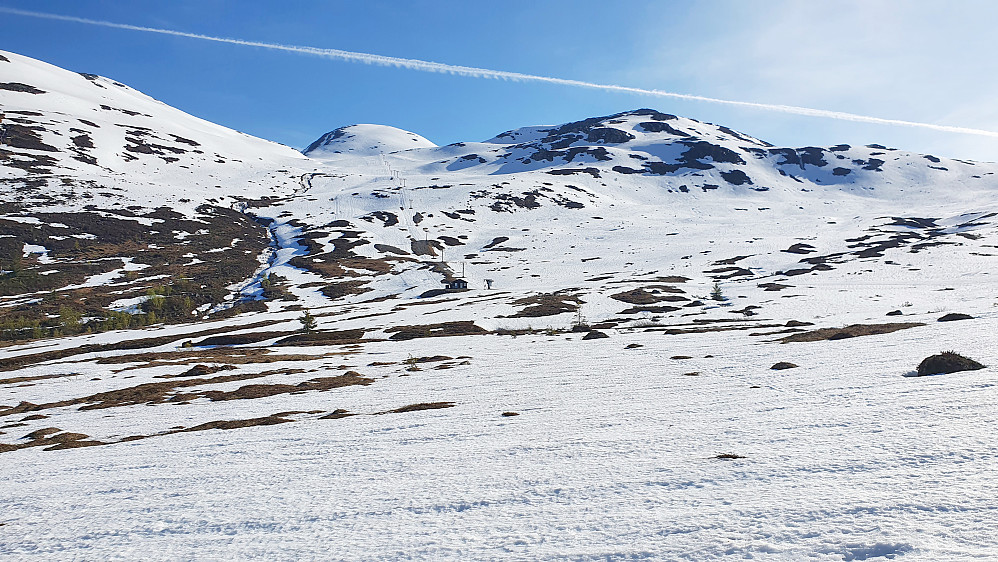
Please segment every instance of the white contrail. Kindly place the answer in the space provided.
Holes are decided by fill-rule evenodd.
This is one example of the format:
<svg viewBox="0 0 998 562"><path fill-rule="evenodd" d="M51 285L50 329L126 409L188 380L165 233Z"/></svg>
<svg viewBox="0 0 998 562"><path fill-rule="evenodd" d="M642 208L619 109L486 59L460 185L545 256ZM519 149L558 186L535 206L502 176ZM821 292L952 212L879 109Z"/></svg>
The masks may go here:
<svg viewBox="0 0 998 562"><path fill-rule="evenodd" d="M795 106L730 100L651 89L647 89L503 71L363 53L303 46L286 45L219 37L173 30L117 23L78 17L0 7L0 12L38 18L79 23L119 29L148 32L217 42L291 52L347 61L403 68L420 71L444 73L470 77L539 82L644 95L705 102L847 121L922 128L945 132L998 137L998 132L980 129L875 117L850 113Z"/></svg>

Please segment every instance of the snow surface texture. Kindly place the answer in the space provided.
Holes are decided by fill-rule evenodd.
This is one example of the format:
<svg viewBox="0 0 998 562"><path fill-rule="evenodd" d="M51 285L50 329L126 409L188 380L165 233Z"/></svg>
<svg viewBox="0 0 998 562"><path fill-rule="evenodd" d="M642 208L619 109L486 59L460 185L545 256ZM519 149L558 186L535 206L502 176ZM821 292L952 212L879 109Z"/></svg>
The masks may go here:
<svg viewBox="0 0 998 562"><path fill-rule="evenodd" d="M187 323L13 343L0 348L0 552L15 559L545 559L990 560L998 556L996 457L998 453L994 334L998 328L993 261L998 255L996 165L941 159L882 147L779 148L731 129L646 109L556 126L515 129L484 142L438 147L414 133L372 124L327 132L303 154L196 119L105 78L82 76L10 53L0 53L0 102L4 113L7 132L0 172L6 185L0 226L27 270L45 278L79 265L70 240L101 244L108 232L60 223L83 211L100 215L106 228L133 222L153 231L175 223L153 243L144 238L95 246L109 264L61 287L0 295L0 309L16 312L55 297L97 299L95 287L110 293L108 308L138 313L149 288L171 272L145 256L172 248L188 269L254 252L246 277L230 286L229 302L211 303ZM934 377L908 377L924 356L954 349L990 367ZM196 245L226 217L219 208L256 221L263 245L235 239ZM809 330L912 323L892 333L781 343ZM265 300L265 310L218 320L211 312L264 295L267 277L281 281L285 297ZM295 341L302 306L316 315L319 335L342 334L343 341ZM610 337L584 341L576 325L589 324ZM192 216L192 222L168 222L163 205ZM467 280L469 291L447 291L441 281ZM936 322L949 311L968 314L970 320ZM778 361L799 367L772 371Z"/></svg>

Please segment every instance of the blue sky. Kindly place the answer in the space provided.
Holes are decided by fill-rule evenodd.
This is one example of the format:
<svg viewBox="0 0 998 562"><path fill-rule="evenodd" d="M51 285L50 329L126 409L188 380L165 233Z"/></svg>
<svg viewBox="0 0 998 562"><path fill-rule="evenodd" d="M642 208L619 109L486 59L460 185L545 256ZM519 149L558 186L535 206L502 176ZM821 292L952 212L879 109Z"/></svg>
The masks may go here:
<svg viewBox="0 0 998 562"><path fill-rule="evenodd" d="M171 1L40 1L0 0L0 6L262 42L329 48L744 101L801 106L889 118L998 131L998 39L990 27L998 20L998 2L966 0L947 3L910 1L768 2L708 1L527 1L479 2L435 0L343 2ZM998 161L998 138L801 116L762 110L539 83L474 78L339 61L293 53L0 13L0 47L74 70L106 75L202 118L299 148L330 129L353 123L381 123L414 131L439 144L488 138L511 127L560 123L644 106L729 126L780 145L882 144L937 155Z"/></svg>

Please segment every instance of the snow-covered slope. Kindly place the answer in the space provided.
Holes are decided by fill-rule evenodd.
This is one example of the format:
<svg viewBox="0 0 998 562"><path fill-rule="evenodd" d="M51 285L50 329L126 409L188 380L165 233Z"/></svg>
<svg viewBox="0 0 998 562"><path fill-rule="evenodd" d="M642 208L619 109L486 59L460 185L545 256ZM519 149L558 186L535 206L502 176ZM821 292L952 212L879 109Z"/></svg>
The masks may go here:
<svg viewBox="0 0 998 562"><path fill-rule="evenodd" d="M79 75L10 53L0 53L0 182L0 423L0 455L11 469L0 489L0 551L26 558L193 557L241 558L660 559L989 559L998 554L988 521L995 508L994 368L926 378L905 377L925 355L951 348L992 366L998 359L991 341L997 319L993 260L998 259L998 166L915 154L878 145L782 148L725 127L644 109L560 125L514 129L488 140L440 146L393 126L353 125L326 133L302 153L199 120L108 79ZM316 331L301 334L304 310L314 318ZM800 366L771 371L777 361Z"/></svg>
<svg viewBox="0 0 998 562"><path fill-rule="evenodd" d="M366 124L360 124L338 128L325 134L307 147L304 151L305 155L316 158L338 154L345 154L357 156L373 156L417 148L436 147L432 142L419 135L390 126Z"/></svg>
<svg viewBox="0 0 998 562"><path fill-rule="evenodd" d="M35 204L58 197L67 177L76 185L76 197L87 197L91 204L110 207L118 203L136 201L185 207L180 198L200 199L236 195L259 196L273 189L274 185L257 185L283 166L307 165L304 157L295 150L210 123L187 114L113 80L94 75L75 73L10 52L0 52L0 103L4 117L4 159L0 177L7 183L33 179L44 194ZM92 183L93 189L81 192L79 184ZM17 201L31 200L19 192ZM220 184L226 184L225 193L218 192Z"/></svg>

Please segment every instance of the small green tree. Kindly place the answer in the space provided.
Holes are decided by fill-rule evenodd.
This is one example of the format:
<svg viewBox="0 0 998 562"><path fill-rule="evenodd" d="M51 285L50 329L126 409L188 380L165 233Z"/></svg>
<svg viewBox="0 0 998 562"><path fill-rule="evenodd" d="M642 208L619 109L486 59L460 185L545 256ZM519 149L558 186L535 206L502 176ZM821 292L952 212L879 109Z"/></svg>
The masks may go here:
<svg viewBox="0 0 998 562"><path fill-rule="evenodd" d="M74 334L80 332L82 315L80 311L68 306L61 306L59 310L59 322L62 329L62 333L69 334Z"/></svg>
<svg viewBox="0 0 998 562"><path fill-rule="evenodd" d="M301 332L306 334L311 333L315 330L317 326L317 322L315 318L308 309L305 309L302 316L298 320L302 326L300 330Z"/></svg>
<svg viewBox="0 0 998 562"><path fill-rule="evenodd" d="M715 281L710 294L710 299L717 301L722 301L726 300L723 294L721 287L719 283Z"/></svg>

